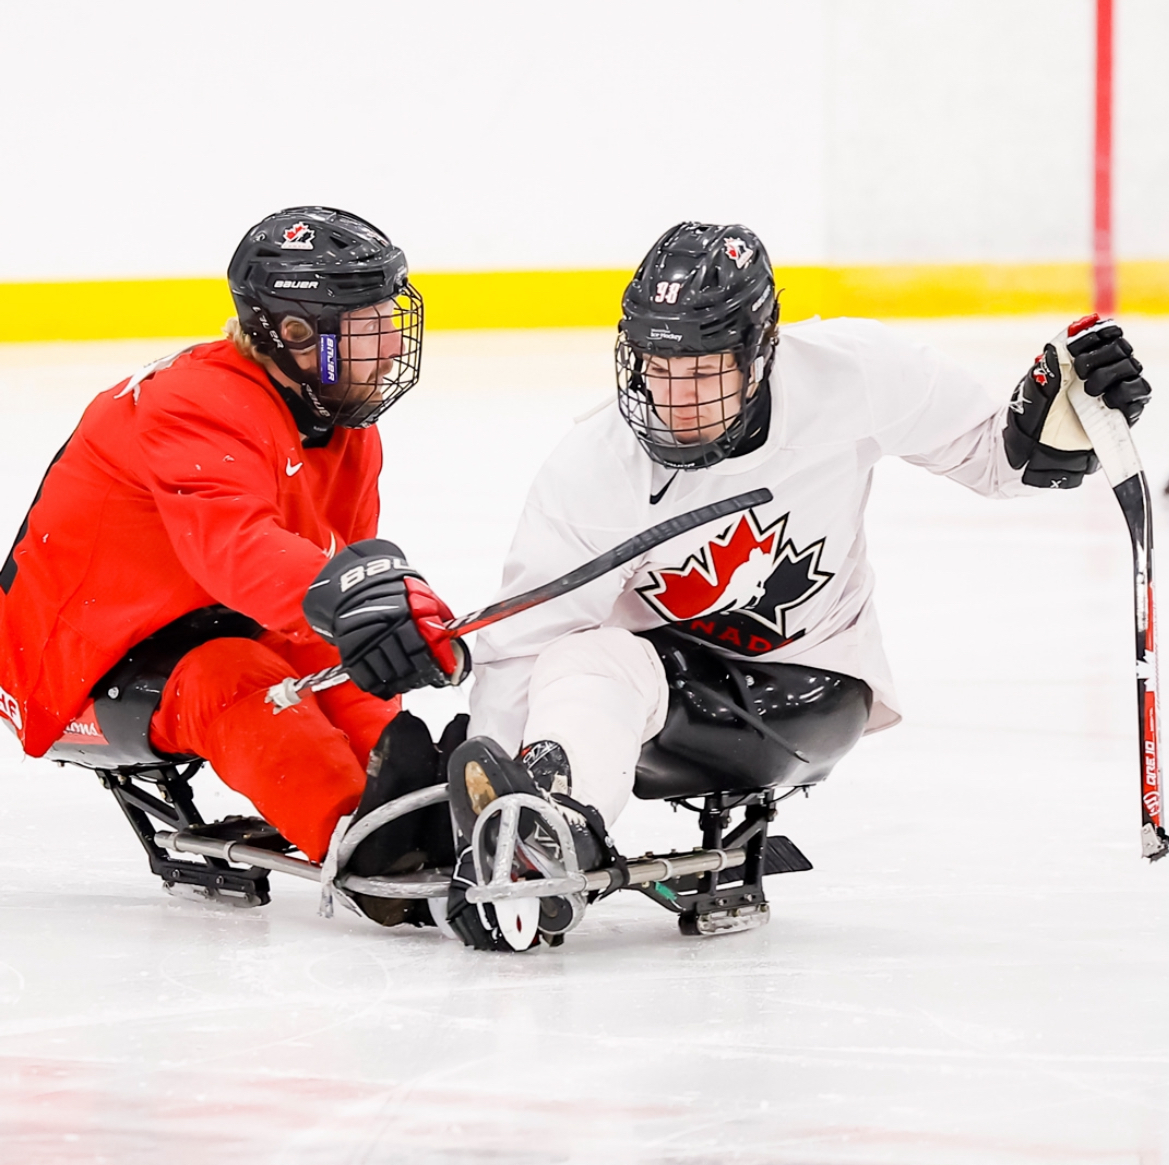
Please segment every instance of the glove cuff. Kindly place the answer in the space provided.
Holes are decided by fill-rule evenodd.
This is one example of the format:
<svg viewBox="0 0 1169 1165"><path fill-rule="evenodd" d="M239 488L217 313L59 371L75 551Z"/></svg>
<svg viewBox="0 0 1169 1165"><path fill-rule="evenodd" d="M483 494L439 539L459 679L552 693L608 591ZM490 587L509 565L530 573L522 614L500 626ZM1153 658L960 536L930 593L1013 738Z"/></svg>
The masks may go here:
<svg viewBox="0 0 1169 1165"><path fill-rule="evenodd" d="M455 657L456 665L455 671L448 678L448 683L452 686L459 686L471 673L473 663L470 648L459 639L451 639L450 645Z"/></svg>
<svg viewBox="0 0 1169 1165"><path fill-rule="evenodd" d="M1037 444L1036 439L1024 433L1020 428L1017 414L1013 411L1008 413L1003 433L1004 449L1008 462L1012 469L1017 470L1024 468Z"/></svg>
<svg viewBox="0 0 1169 1165"><path fill-rule="evenodd" d="M1038 488L1070 489L1080 486L1085 475L1095 472L1100 467L1095 453L1090 450L1063 451L1036 442L1022 479L1024 484Z"/></svg>

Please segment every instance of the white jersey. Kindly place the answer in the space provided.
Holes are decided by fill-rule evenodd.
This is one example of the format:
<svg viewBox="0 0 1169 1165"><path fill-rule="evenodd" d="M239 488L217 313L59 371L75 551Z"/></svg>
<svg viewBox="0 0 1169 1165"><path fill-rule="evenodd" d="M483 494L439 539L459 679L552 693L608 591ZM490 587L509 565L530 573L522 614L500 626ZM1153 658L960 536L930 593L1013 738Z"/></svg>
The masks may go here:
<svg viewBox="0 0 1169 1165"><path fill-rule="evenodd" d="M677 537L584 587L481 631L476 644L471 732L491 736L513 752L521 744L532 668L541 651L572 632L608 626L640 631L668 623L740 660L763 660L817 667L861 678L874 690L869 732L895 724L900 714L872 603L874 580L866 555L863 518L875 463L885 455L897 456L991 497L1027 492L1002 449L1005 413L969 375L927 347L907 341L871 320L837 319L784 327L771 377L772 416L764 446L702 470L676 473L651 461L611 401L580 420L543 465L530 490L504 569L501 598L543 584L669 517L764 486L772 491L773 501Z"/></svg>

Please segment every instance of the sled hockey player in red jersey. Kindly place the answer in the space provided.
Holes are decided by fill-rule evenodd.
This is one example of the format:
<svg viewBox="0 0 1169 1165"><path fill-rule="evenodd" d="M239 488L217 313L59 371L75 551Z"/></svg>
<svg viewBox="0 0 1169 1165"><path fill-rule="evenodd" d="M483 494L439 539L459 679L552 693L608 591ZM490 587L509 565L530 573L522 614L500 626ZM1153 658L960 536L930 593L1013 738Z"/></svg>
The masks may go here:
<svg viewBox="0 0 1169 1165"><path fill-rule="evenodd" d="M875 615L862 520L875 464L892 455L993 498L1077 486L1097 462L1065 391L1073 376L1133 424L1151 392L1119 326L1089 316L1052 339L1002 409L958 366L869 320L815 320L778 330L778 306L769 255L746 227L682 223L664 234L645 257L624 295L616 352L617 397L580 420L538 471L503 570L503 595L518 593L673 515L759 487L771 489L773 501L679 537L580 590L479 632L469 739L452 754L448 778L459 859L449 907L451 923L469 945L508 950L494 906L465 900L476 879L470 847L478 814L508 793L538 797L568 824L581 871L619 860L607 835L633 790L649 797L815 783L866 733L890 727L901 718ZM555 871L564 849L545 815L530 811L520 818L514 877ZM552 939L576 923L582 903L544 897L538 928Z"/></svg>
<svg viewBox="0 0 1169 1165"><path fill-rule="evenodd" d="M299 207L263 219L240 242L227 273L239 318L228 323L228 340L198 345L158 362L96 397L49 469L0 574L0 718L17 731L26 753L39 757L56 744L90 745L138 725L155 754L205 758L228 785L247 796L269 822L311 859L320 860L342 815L365 812L387 795L386 752L408 754L422 784L438 779L438 756L421 722L399 712L399 692L423 684L459 681L470 658L440 632L449 612L395 548L376 628L319 635L301 613L306 591L331 560L358 558L376 533L381 446L373 423L418 381L422 338L422 301L410 284L405 256L381 231L354 215L318 207ZM305 698L277 718L264 698L272 683L341 662L356 682ZM402 921L408 904L374 903L370 910L382 922ZM382 873L376 845L362 857L366 873ZM400 859L411 846L387 836ZM450 842L444 809L438 845ZM133 682L104 679L116 667ZM96 719L87 699L104 700Z"/></svg>

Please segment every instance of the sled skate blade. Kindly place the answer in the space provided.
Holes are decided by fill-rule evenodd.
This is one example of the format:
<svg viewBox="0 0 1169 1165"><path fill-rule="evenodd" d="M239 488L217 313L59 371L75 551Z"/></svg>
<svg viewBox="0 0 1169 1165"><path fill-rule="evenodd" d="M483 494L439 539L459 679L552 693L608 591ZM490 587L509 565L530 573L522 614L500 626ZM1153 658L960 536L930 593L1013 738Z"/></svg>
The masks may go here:
<svg viewBox="0 0 1169 1165"><path fill-rule="evenodd" d="M766 924L770 917L768 903L763 903L726 910L718 910L700 914L685 914L679 917L679 927L683 934L695 936L711 936L739 932L756 929Z"/></svg>
<svg viewBox="0 0 1169 1165"><path fill-rule="evenodd" d="M177 899L202 903L208 905L226 906L235 909L250 909L266 904L267 899L248 891L218 888L188 883L178 883L163 881L163 888L168 895Z"/></svg>

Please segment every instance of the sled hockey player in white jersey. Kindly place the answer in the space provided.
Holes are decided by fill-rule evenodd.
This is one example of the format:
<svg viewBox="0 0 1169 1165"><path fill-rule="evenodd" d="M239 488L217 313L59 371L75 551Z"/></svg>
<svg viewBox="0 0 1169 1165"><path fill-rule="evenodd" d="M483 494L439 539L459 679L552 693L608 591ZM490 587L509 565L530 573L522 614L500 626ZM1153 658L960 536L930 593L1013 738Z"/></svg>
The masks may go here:
<svg viewBox="0 0 1169 1165"><path fill-rule="evenodd" d="M1088 390L1135 423L1151 391L1119 327L1089 316L1053 338L1002 409L960 367L868 320L816 320L779 330L772 266L760 240L745 227L682 223L663 235L642 262L624 295L616 349L617 397L582 419L549 457L531 487L504 569L502 594L510 596L545 581L668 517L763 486L773 500L671 540L591 584L479 633L469 739L450 758L449 785L459 862L449 909L450 924L470 946L507 950L492 908L460 896L475 879L469 847L477 815L503 794L526 793L553 805L569 825L582 871L618 860L607 833L633 791L648 798L818 782L864 733L889 727L901 719L872 601L874 578L866 556L863 516L876 461L894 455L992 498L1078 485L1097 463L1065 392L1074 370ZM539 876L561 856L552 830L531 812L521 820L515 877ZM580 904L541 898L540 932L552 938L575 924Z"/></svg>

